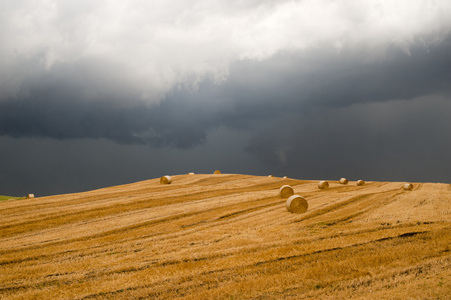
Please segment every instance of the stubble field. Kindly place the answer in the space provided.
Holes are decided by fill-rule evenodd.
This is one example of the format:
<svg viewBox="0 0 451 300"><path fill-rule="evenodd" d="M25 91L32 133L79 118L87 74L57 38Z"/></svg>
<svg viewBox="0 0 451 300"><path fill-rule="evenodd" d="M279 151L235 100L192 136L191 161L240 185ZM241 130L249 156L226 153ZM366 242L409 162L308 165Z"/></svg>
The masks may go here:
<svg viewBox="0 0 451 300"><path fill-rule="evenodd" d="M413 183L413 191L402 190L403 182L368 182L363 186L357 186L355 180L341 186L338 181L329 181L330 189L319 190L315 181L233 174L172 175L173 184L160 184L160 178L81 193L0 202L0 299L287 299L451 299L451 184ZM286 199L279 196L279 187L290 184L295 193L305 197L310 208L303 214L290 214L285 207Z"/></svg>

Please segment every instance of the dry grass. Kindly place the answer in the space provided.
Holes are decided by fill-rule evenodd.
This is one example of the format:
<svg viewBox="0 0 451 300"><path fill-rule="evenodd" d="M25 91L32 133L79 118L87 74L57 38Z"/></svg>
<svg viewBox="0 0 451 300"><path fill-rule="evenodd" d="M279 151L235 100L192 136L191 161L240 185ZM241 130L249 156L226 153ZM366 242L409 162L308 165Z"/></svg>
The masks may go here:
<svg viewBox="0 0 451 300"><path fill-rule="evenodd" d="M161 185L157 179L81 193L31 199L4 201L0 203L0 299L178 299L421 299L449 299L451 272L451 184L416 183L411 191L402 190L400 183L372 182L359 186L331 182L328 190L319 191L314 181L226 174L172 176L173 184ZM308 211L301 215L289 213L277 192L282 185L290 185L296 194L304 196L310 205Z"/></svg>

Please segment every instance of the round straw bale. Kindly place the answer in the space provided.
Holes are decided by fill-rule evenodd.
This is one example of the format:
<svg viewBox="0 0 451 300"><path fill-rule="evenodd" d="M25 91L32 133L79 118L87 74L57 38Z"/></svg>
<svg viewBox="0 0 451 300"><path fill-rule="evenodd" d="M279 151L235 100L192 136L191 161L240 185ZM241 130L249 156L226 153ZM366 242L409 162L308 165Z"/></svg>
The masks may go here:
<svg viewBox="0 0 451 300"><path fill-rule="evenodd" d="M162 176L160 179L160 184L168 184L172 183L172 180L170 176L168 175L164 175L166 176Z"/></svg>
<svg viewBox="0 0 451 300"><path fill-rule="evenodd" d="M221 171L220 170L216 170L215 169L214 174L221 174Z"/></svg>
<svg viewBox="0 0 451 300"><path fill-rule="evenodd" d="M283 176L284 179L288 178L288 176Z"/></svg>
<svg viewBox="0 0 451 300"><path fill-rule="evenodd" d="M358 186L361 186L365 185L365 181L363 180L358 180L357 183Z"/></svg>
<svg viewBox="0 0 451 300"><path fill-rule="evenodd" d="M412 191L411 190L413 189L413 185L409 183L407 183L403 185L403 189L406 190Z"/></svg>
<svg viewBox="0 0 451 300"><path fill-rule="evenodd" d="M280 195L283 198L287 198L293 195L294 193L294 192L291 186L287 185L284 185L279 189Z"/></svg>
<svg viewBox="0 0 451 300"><path fill-rule="evenodd" d="M348 184L348 180L345 178L341 178L340 180L340 184L347 185Z"/></svg>
<svg viewBox="0 0 451 300"><path fill-rule="evenodd" d="M28 194L27 197L27 199L35 198L34 194Z"/></svg>
<svg viewBox="0 0 451 300"><path fill-rule="evenodd" d="M287 199L286 203L286 207L289 212L294 213L300 214L306 212L308 208L308 204L306 200L302 196L296 195L292 195Z"/></svg>
<svg viewBox="0 0 451 300"><path fill-rule="evenodd" d="M191 172L187 174L191 175L194 175L196 173L193 172Z"/></svg>
<svg viewBox="0 0 451 300"><path fill-rule="evenodd" d="M328 189L329 187L329 183L326 181L320 181L318 184L318 188L321 189Z"/></svg>
<svg viewBox="0 0 451 300"><path fill-rule="evenodd" d="M268 177L275 177L272 175L268 175Z"/></svg>

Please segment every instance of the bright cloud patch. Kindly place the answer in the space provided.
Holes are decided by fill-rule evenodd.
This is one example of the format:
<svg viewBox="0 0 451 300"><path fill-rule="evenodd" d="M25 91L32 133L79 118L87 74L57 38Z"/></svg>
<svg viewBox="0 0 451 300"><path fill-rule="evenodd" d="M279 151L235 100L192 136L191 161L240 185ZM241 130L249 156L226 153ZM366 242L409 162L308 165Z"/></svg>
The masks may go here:
<svg viewBox="0 0 451 300"><path fill-rule="evenodd" d="M438 43L449 32L451 25L451 2L447 1L276 1L174 1L138 1L126 2L114 0L106 1L41 1L38 6L35 1L23 1L2 3L0 15L0 90L2 99L20 96L27 93L28 84L43 73L52 72L62 64L82 66L87 73L77 75L97 78L93 94L112 94L110 88L121 86L120 90L129 89L150 102L161 100L170 89L180 85L197 88L199 83L206 78L215 82L221 82L228 77L230 64L240 59L264 60L281 51L293 51L317 47L325 43L333 46L339 51L345 47L359 47L367 50L371 59L383 57L385 48L395 46L409 54L411 44L421 40L426 48L432 43Z"/></svg>

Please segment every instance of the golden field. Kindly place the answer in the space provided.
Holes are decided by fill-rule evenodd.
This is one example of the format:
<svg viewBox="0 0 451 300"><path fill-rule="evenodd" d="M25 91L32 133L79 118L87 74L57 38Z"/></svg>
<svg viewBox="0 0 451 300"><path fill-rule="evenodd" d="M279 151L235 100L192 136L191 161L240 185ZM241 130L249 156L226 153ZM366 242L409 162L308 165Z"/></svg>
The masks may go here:
<svg viewBox="0 0 451 300"><path fill-rule="evenodd" d="M231 174L172 175L172 184L160 184L160 178L80 193L0 202L0 299L297 299L451 299L451 184L413 183L413 191L403 191L402 182L370 182L358 187L355 180L341 186L338 181L329 181L330 189L318 190L318 181ZM310 206L305 214L290 214L285 207L286 199L279 196L279 187L290 184L295 193L304 197Z"/></svg>

